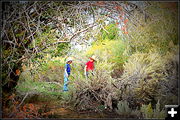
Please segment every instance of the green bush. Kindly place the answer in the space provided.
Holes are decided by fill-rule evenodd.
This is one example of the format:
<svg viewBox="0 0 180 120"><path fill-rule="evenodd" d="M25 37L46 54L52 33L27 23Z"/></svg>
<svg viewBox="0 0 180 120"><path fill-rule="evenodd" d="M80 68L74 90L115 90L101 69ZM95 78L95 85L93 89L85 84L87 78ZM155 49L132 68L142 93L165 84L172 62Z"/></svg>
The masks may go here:
<svg viewBox="0 0 180 120"><path fill-rule="evenodd" d="M130 115L131 111L132 111L130 107L129 109L129 105L127 101L119 101L117 107L119 108L115 111L119 114L124 115Z"/></svg>
<svg viewBox="0 0 180 120"><path fill-rule="evenodd" d="M150 102L148 105L142 105L142 108L141 106L140 110L143 114L143 117L146 118L153 118L153 110Z"/></svg>
<svg viewBox="0 0 180 120"><path fill-rule="evenodd" d="M134 115L132 116L136 117L140 117L140 111L137 109L134 110L129 107L129 103L126 101L119 101L117 105L117 109L114 110L120 115L127 116L125 117L130 116Z"/></svg>
<svg viewBox="0 0 180 120"><path fill-rule="evenodd" d="M124 91L121 94L122 99L124 100L133 101L131 104L135 104L136 103L135 101L139 101L147 103L152 102L156 102L155 98L159 96L159 93L158 93L160 85L160 81L165 82L166 80L166 76L165 72L166 68L165 67L166 63L166 59L163 59L163 57L157 53L153 53L152 52L148 53L136 53L129 57L128 62L127 61L124 65L124 70L123 74L120 79L117 80L119 83L116 85L120 87L118 88Z"/></svg>
<svg viewBox="0 0 180 120"><path fill-rule="evenodd" d="M155 107L155 109L152 108L151 103L150 103L147 105L142 105L140 109L141 113L142 111L143 117L144 118L165 118L166 114L165 115L165 110L160 110L160 105L159 101L158 101Z"/></svg>
<svg viewBox="0 0 180 120"><path fill-rule="evenodd" d="M25 71L20 74L20 76L18 82L18 84L21 84L22 82L29 81L33 81L33 78L31 72L28 70Z"/></svg>
<svg viewBox="0 0 180 120"><path fill-rule="evenodd" d="M65 65L63 61L64 60L59 60L62 58L56 59L58 58L51 58L50 57L51 61L49 60L41 62L41 63L36 69L30 70L33 71L33 74L32 74L34 81L55 82L63 83L64 66Z"/></svg>
<svg viewBox="0 0 180 120"><path fill-rule="evenodd" d="M89 56L93 55L97 56L98 60L101 61L107 61L113 63L117 64L115 65L122 69L122 67L124 63L127 59L127 55L125 54L124 53L126 47L126 43L120 40L112 41L111 41L107 39L102 42L98 42L95 44L93 44L91 48L87 50L86 55Z"/></svg>
<svg viewBox="0 0 180 120"><path fill-rule="evenodd" d="M128 50L130 55L138 51L143 52L156 51L161 54L166 54L166 52L176 49L175 45L178 45L178 17L177 13L173 12L172 11L168 9L163 9L156 6L160 4L158 3L154 3L157 4L146 9L152 14L151 15L150 17L153 17L157 19L153 19L149 20L146 24L143 20L141 20L142 24L145 24L143 26L139 26L134 29L131 29L130 34L131 36L129 40L128 38L129 43L129 47Z"/></svg>
<svg viewBox="0 0 180 120"><path fill-rule="evenodd" d="M159 99L156 105L154 110L153 111L153 117L156 118L165 118L166 114L164 109L161 110L160 108L160 104Z"/></svg>
<svg viewBox="0 0 180 120"><path fill-rule="evenodd" d="M119 36L118 34L119 30L117 26L114 24L111 24L107 25L103 28L105 29L101 29L101 33L97 35L97 39L100 41L102 41L106 39L112 40L116 40Z"/></svg>

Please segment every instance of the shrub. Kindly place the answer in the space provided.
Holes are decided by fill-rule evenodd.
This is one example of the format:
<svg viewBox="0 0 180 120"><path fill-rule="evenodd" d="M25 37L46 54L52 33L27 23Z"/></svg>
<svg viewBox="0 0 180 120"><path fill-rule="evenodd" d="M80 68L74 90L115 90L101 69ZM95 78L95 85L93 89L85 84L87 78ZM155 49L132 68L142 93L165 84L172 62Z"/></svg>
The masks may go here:
<svg viewBox="0 0 180 120"><path fill-rule="evenodd" d="M63 61L65 59L62 59L57 57L55 58L49 58L50 60L45 61L47 62L43 61L38 61L41 62L39 66L38 67L31 70L34 81L50 82L56 82L63 83L64 66L65 65Z"/></svg>
<svg viewBox="0 0 180 120"><path fill-rule="evenodd" d="M126 47L126 43L120 40L114 40L114 41L106 39L102 42L98 42L97 40L97 42L93 44L91 48L87 50L86 55L88 56L93 55L97 56L99 61L107 61L113 63L114 63L120 68L122 68L122 66L127 59L127 55L125 54L124 53Z"/></svg>
<svg viewBox="0 0 180 120"><path fill-rule="evenodd" d="M103 30L102 28L101 30L101 34L99 34L97 35L97 39L101 41L106 40L104 39L114 40L118 38L118 32L119 30L115 24L108 24L110 25L106 25Z"/></svg>
<svg viewBox="0 0 180 120"><path fill-rule="evenodd" d="M132 116L133 115L135 117L139 117L140 115L140 111L137 109L134 110L129 107L129 103L126 101L119 101L117 105L117 109L114 110L120 115L128 116Z"/></svg>
<svg viewBox="0 0 180 120"><path fill-rule="evenodd" d="M26 81L32 81L33 79L33 78L30 71L28 70L25 71L20 74L20 76L18 82L18 84L20 84Z"/></svg>
<svg viewBox="0 0 180 120"><path fill-rule="evenodd" d="M159 94L156 99L160 99L160 104L161 102L162 106L169 104L178 104L178 86L179 74L178 70L179 64L179 52L171 52L165 55L167 56L165 56L166 62L165 67L166 71L165 69L166 75L166 81L160 81L159 84L160 88L158 94L159 92Z"/></svg>
<svg viewBox="0 0 180 120"><path fill-rule="evenodd" d="M131 108L130 110L129 105L127 101L119 101L117 107L119 108L115 111L119 114L124 115L129 115L131 112Z"/></svg>
<svg viewBox="0 0 180 120"><path fill-rule="evenodd" d="M129 48L128 50L130 55L131 55L136 52L139 51L147 53L152 50L158 51L158 53L165 55L166 53L167 52L175 48L173 46L178 44L178 26L177 28L178 22L178 16L176 12L172 12L171 10L167 9L162 9L158 7L155 7L160 3L155 3L154 7L149 7L148 6L147 10L152 16L149 17L153 17L157 19L152 19L146 23L144 23L144 20L141 20L142 24L145 24L142 26L138 26L134 29L131 29L131 31L129 31L131 36L129 40L128 38L129 44ZM138 29L138 33L137 31Z"/></svg>
<svg viewBox="0 0 180 120"><path fill-rule="evenodd" d="M146 118L152 118L153 116L153 110L150 102L148 105L142 105L140 109L140 110L143 114L143 117Z"/></svg>
<svg viewBox="0 0 180 120"><path fill-rule="evenodd" d="M165 118L165 114L166 116L165 111L166 110L160 110L160 105L159 100L156 105L155 110L154 108L153 110L150 102L148 105L142 105L140 109L141 113L142 111L143 118Z"/></svg>
<svg viewBox="0 0 180 120"><path fill-rule="evenodd" d="M124 72L121 78L116 81L120 82L116 85L120 87L118 88L124 91L121 94L123 100L127 100L132 102L129 103L135 104L136 102L134 101L139 101L148 103L154 101L154 97L155 97L159 94L157 93L159 85L158 87L159 80L160 81L164 81L166 77L164 74L165 66L165 62L162 58L158 53L153 53L149 52L151 53L136 53L129 57L128 62L127 61L124 65Z"/></svg>
<svg viewBox="0 0 180 120"><path fill-rule="evenodd" d="M108 64L104 63L104 65L108 66L107 69L101 69L105 66L101 66L100 62L99 64L96 64L96 67L95 76L90 77L89 79L85 79L84 75L82 74L78 74L74 75L75 78L73 86L75 87L76 91L74 95L75 99L74 106L75 106L77 110L98 110L98 106L104 105L104 106L109 108L112 109L112 103L113 99L117 99L116 96L116 91L112 84L115 81L111 78L110 73L111 64Z"/></svg>
<svg viewBox="0 0 180 120"><path fill-rule="evenodd" d="M159 99L154 110L153 111L153 117L156 118L165 118L166 115L165 110L161 109L163 110L160 109L160 104Z"/></svg>

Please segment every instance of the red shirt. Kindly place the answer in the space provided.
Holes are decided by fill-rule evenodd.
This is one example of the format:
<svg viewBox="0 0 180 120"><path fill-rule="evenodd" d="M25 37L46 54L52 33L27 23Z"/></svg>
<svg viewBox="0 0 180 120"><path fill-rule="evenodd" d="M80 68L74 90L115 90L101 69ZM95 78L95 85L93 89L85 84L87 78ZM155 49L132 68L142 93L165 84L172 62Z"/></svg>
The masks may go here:
<svg viewBox="0 0 180 120"><path fill-rule="evenodd" d="M87 66L86 71L93 70L94 68L94 61L90 62L92 61L88 61L86 64Z"/></svg>

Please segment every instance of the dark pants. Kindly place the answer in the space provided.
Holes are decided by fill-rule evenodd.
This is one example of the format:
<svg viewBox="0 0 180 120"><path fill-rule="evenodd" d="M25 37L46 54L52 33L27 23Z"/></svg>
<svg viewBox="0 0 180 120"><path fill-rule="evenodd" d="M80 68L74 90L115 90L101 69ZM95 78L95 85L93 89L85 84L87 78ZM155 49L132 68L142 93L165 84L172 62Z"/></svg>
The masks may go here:
<svg viewBox="0 0 180 120"><path fill-rule="evenodd" d="M86 77L89 78L89 75L95 76L94 75L93 71L86 71Z"/></svg>

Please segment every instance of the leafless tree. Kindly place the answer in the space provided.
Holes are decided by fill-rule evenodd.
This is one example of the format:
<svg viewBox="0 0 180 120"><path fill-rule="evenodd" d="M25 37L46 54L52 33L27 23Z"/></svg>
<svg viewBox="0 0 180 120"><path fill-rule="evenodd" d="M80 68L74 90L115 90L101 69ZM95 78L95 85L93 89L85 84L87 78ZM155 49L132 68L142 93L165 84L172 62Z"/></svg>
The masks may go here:
<svg viewBox="0 0 180 120"><path fill-rule="evenodd" d="M11 83L16 84L16 82L19 78L19 72L21 69L21 65L24 61L28 63L32 61L32 59L49 47L55 47L59 44L64 43L69 43L82 34L89 33L93 36L95 27L98 29L104 29L104 21L109 19L114 21L118 21L122 24L124 19L128 18L133 21L134 25L140 24L137 19L133 16L133 11L138 8L138 9L142 10L138 5L130 2L114 1L95 1L91 2L85 1L63 2L56 2L52 1L40 2L34 1L36 2L3 2L3 6L2 13L3 16L2 21L3 24L1 33L2 45L3 45L2 54L3 82L3 86L8 87L8 88L12 87ZM74 42L81 42L85 39L79 39ZM124 17L120 22L119 19L120 16ZM94 18L89 22L89 17ZM43 37L43 36L46 31L48 33Z"/></svg>

